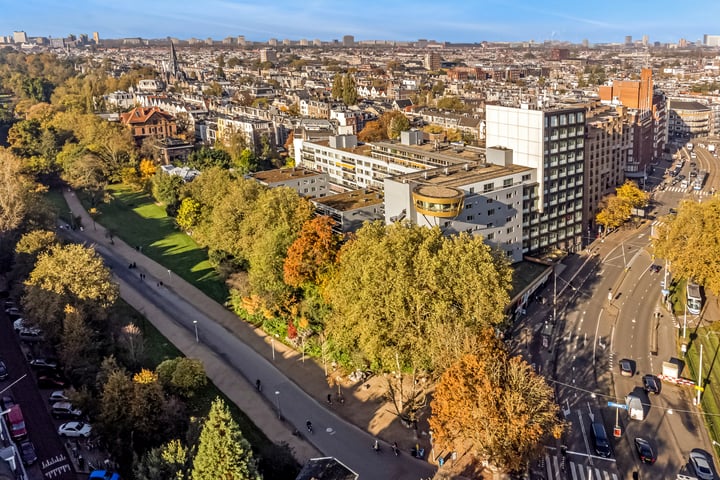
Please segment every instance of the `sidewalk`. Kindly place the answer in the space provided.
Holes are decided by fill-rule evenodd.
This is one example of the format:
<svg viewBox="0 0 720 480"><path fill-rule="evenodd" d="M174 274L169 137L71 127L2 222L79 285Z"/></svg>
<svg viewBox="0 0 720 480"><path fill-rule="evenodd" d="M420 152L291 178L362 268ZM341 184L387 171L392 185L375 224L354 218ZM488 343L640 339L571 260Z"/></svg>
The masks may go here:
<svg viewBox="0 0 720 480"><path fill-rule="evenodd" d="M277 367L287 378L300 387L320 403L324 403L328 394L337 395L338 387L329 387L325 374L326 367L330 378L339 378L329 362L325 367L321 360L307 357L277 341L272 346L270 337L261 330L248 324L233 313L163 266L146 257L138 250L115 236L112 245L103 226L97 222L93 228L93 221L72 191L64 191L63 194L73 215L82 217L83 231L78 234L103 249L111 250L128 265L135 262L137 274L144 273L149 288L167 288L197 307ZM294 450L296 458L302 463L309 458L320 456L319 452L308 443L292 435L290 426L278 420L274 407L255 392L254 379L245 378L209 349L195 340L194 332L177 328L177 324L163 312L120 280L121 297L145 317L186 356L203 360L208 378L225 394L275 443L285 442ZM385 385L382 378L375 378L352 384L345 376L340 382L345 403L341 406L335 403L328 407L337 415L365 430L390 442L397 441L401 450L409 451L416 443L430 452L429 438L421 431L418 439L413 430L401 426L391 407L384 400Z"/></svg>

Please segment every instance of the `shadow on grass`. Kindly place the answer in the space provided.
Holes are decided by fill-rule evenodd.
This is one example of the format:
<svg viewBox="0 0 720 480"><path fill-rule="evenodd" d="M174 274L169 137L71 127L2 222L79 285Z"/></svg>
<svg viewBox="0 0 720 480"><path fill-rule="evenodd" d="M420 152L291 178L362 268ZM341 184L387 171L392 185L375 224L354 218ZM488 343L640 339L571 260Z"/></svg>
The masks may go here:
<svg viewBox="0 0 720 480"><path fill-rule="evenodd" d="M111 202L101 204L95 217L97 222L102 224L112 235L121 239L131 246L142 249L142 253L168 269L168 280L172 282L172 276L177 275L194 285L219 303L224 304L228 297L228 290L209 262L207 250L197 245L191 237L177 229L173 218L168 217L163 207L155 204L147 194L131 190L127 187L115 185L108 188L111 198ZM88 209L89 203L86 197L81 197L84 206Z"/></svg>

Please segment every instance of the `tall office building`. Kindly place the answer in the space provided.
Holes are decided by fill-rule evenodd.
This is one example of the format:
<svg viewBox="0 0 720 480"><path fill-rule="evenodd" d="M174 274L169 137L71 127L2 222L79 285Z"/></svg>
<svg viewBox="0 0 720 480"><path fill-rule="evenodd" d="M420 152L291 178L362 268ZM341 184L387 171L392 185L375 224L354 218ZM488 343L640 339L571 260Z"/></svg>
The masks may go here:
<svg viewBox="0 0 720 480"><path fill-rule="evenodd" d="M13 34L13 39L14 43L19 44L21 44L28 43L28 39L25 31L14 31Z"/></svg>
<svg viewBox="0 0 720 480"><path fill-rule="evenodd" d="M576 251L582 248L583 226L583 195L585 156L585 130L586 120L584 107L556 107L543 110L532 110L525 105L521 108L487 105L486 110L486 143L488 147L503 147L513 150L513 164L537 169L538 198L526 200L537 202L530 212L523 233L523 252L535 253L557 248L569 251Z"/></svg>
<svg viewBox="0 0 720 480"><path fill-rule="evenodd" d="M625 35L625 46L632 45L632 37L631 35L627 35L626 37Z"/></svg>
<svg viewBox="0 0 720 480"><path fill-rule="evenodd" d="M239 35L238 37L237 35L237 44L241 46L245 46L246 42L245 38L243 35Z"/></svg>
<svg viewBox="0 0 720 480"><path fill-rule="evenodd" d="M643 35L642 38L642 42L643 46L648 46L649 42L649 38L648 35Z"/></svg>
<svg viewBox="0 0 720 480"><path fill-rule="evenodd" d="M92 33L93 41L97 46L100 42L99 34L97 31Z"/></svg>
<svg viewBox="0 0 720 480"><path fill-rule="evenodd" d="M432 51L425 54L424 65L426 69L432 71L436 71L440 69L442 61L441 55L437 52Z"/></svg>
<svg viewBox="0 0 720 480"><path fill-rule="evenodd" d="M260 49L259 52L260 58L260 62L276 62L277 60L277 53L272 49L266 48L264 49Z"/></svg>
<svg viewBox="0 0 720 480"><path fill-rule="evenodd" d="M355 41L354 36L350 35L345 35L343 38L342 42L344 47L353 47L355 43Z"/></svg>
<svg viewBox="0 0 720 480"><path fill-rule="evenodd" d="M720 46L720 35L714 35L704 34L703 39L703 43L705 46L716 47Z"/></svg>

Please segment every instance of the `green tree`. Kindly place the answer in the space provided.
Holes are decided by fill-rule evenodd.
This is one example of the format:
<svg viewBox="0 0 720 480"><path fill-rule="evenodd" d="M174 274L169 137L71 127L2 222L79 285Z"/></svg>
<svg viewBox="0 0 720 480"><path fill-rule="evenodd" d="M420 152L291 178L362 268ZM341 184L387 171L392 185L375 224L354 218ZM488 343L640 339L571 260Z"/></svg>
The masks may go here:
<svg viewBox="0 0 720 480"><path fill-rule="evenodd" d="M245 480L260 480L250 446L243 436L238 426L232 418L229 410L222 400L218 398L213 403L201 433L197 454L193 460L192 480L213 480L222 479Z"/></svg>
<svg viewBox="0 0 720 480"><path fill-rule="evenodd" d="M181 229L186 232L192 232L193 228L200 223L202 212L202 205L196 200L190 197L186 197L182 201L177 213L176 222Z"/></svg>
<svg viewBox="0 0 720 480"><path fill-rule="evenodd" d="M226 169L230 167L231 157L227 151L219 148L209 148L204 146L199 150L192 152L188 157L187 165L200 170L204 170L214 166Z"/></svg>
<svg viewBox="0 0 720 480"><path fill-rule="evenodd" d="M357 89L355 80L353 76L348 74L343 77L342 98L344 103L348 106L355 105L357 102Z"/></svg>
<svg viewBox="0 0 720 480"><path fill-rule="evenodd" d="M451 450L470 447L477 461L488 460L497 467L509 472L520 472L530 460L537 457L542 447L541 442L552 436L560 438L565 427L559 418L559 409L554 400L554 392L542 376L538 375L530 365L518 356L512 358L498 340L489 340L477 354L468 354L459 359L444 372L436 387L432 407L432 415L429 421L436 447ZM495 333L491 330L483 336L493 338Z"/></svg>
<svg viewBox="0 0 720 480"><path fill-rule="evenodd" d="M159 364L156 371L161 382L166 385L176 390L185 397L191 397L197 391L207 384L207 379L202 361L195 359L184 357L179 357L166 360Z"/></svg>
<svg viewBox="0 0 720 480"><path fill-rule="evenodd" d="M132 428L134 424L131 407L134 397L134 389L132 381L125 371L118 369L108 374L106 382L102 386L100 398L99 414L95 421L94 426L103 437L107 440L109 453L118 461L127 461L126 466L131 464L133 444Z"/></svg>
<svg viewBox="0 0 720 480"><path fill-rule="evenodd" d="M148 451L138 463L134 466L133 473L136 480L190 480L190 451L180 440L174 439L167 443Z"/></svg>
<svg viewBox="0 0 720 480"><path fill-rule="evenodd" d="M206 95L210 96L221 97L223 93L223 89L221 85L217 82L213 81L204 89L203 93Z"/></svg>
<svg viewBox="0 0 720 480"><path fill-rule="evenodd" d="M692 201L686 201L682 202L676 215L665 216L657 229L657 234L653 244L656 256L668 260L672 265L673 276L680 278L691 278L715 294L720 294L720 199L717 195L700 203Z"/></svg>
<svg viewBox="0 0 720 480"><path fill-rule="evenodd" d="M179 202L181 191L184 185L184 182L182 178L176 175L171 175L160 172L154 176L152 182L152 193L154 198L159 202L171 207L175 206Z"/></svg>
<svg viewBox="0 0 720 480"><path fill-rule="evenodd" d="M381 118L381 123L385 125L387 130L387 137L391 139L395 139L400 137L400 133L410 129L410 124L408 119L402 112L396 111L387 111Z"/></svg>
<svg viewBox="0 0 720 480"><path fill-rule="evenodd" d="M344 77L341 73L334 74L332 86L331 93L332 98L337 100L343 98L343 93Z"/></svg>
<svg viewBox="0 0 720 480"><path fill-rule="evenodd" d="M457 111L462 111L466 109L465 105L459 97L455 96L445 96L437 100L437 107L440 109L450 110Z"/></svg>
<svg viewBox="0 0 720 480"><path fill-rule="evenodd" d="M73 307L69 306L65 310L65 316L62 327L62 333L60 339L59 354L60 360L66 371L72 372L78 369L86 369L93 365L97 365L97 352L94 347L95 343L93 337L93 332L88 326L83 312Z"/></svg>
<svg viewBox="0 0 720 480"><path fill-rule="evenodd" d="M22 164L20 160L8 150L0 147L0 237L12 230L18 228L26 217L29 207L31 183L22 172Z"/></svg>

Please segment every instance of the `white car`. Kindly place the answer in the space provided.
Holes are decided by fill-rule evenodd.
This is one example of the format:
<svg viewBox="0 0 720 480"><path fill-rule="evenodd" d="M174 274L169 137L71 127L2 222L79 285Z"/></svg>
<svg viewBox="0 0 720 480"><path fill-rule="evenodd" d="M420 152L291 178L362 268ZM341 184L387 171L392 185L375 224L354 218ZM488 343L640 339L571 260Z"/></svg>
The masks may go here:
<svg viewBox="0 0 720 480"><path fill-rule="evenodd" d="M69 401L69 398L64 394L66 393L62 390L56 390L58 391L53 391L49 397L49 402L51 405L57 402L65 402Z"/></svg>
<svg viewBox="0 0 720 480"><path fill-rule="evenodd" d="M58 429L58 434L62 437L82 437L87 438L91 435L92 428L90 425L83 422L73 421L62 424Z"/></svg>

